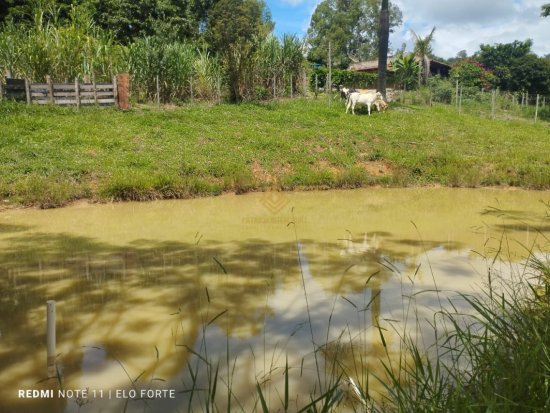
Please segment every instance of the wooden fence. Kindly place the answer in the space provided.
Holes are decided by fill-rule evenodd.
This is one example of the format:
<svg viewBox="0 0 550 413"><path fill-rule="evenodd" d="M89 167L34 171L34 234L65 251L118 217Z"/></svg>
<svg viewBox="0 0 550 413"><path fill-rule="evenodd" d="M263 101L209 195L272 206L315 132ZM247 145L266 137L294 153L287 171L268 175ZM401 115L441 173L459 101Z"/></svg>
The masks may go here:
<svg viewBox="0 0 550 413"><path fill-rule="evenodd" d="M74 83L53 83L48 76L46 83L31 83L26 79L6 79L6 84L0 90L0 96L20 101L25 101L29 104L47 104L66 105L79 107L83 105L109 106L116 105L122 109L129 109L128 96L128 74L120 74L113 77L112 83L83 83L76 79Z"/></svg>

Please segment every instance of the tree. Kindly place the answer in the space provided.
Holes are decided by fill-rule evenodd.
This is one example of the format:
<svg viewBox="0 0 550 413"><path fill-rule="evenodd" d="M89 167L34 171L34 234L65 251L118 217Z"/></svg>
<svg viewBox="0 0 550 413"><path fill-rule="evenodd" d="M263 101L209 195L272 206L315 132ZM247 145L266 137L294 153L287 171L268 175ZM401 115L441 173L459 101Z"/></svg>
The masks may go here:
<svg viewBox="0 0 550 413"><path fill-rule="evenodd" d="M389 32L390 28L389 23L389 0L382 0L380 14L379 30L378 69L378 90L386 99L386 86L387 64L387 57L389 41Z"/></svg>
<svg viewBox="0 0 550 413"><path fill-rule="evenodd" d="M544 94L550 94L550 64L548 60L539 57L532 53L531 53L519 59L513 59L510 70L512 75L508 83L509 90L519 91L521 90L525 90L533 94L537 93Z"/></svg>
<svg viewBox="0 0 550 413"><path fill-rule="evenodd" d="M406 90L412 88L417 79L418 75L421 71L421 67L416 60L414 54L410 54L404 55L397 56L393 63L392 68L395 74L396 79L402 86Z"/></svg>
<svg viewBox="0 0 550 413"><path fill-rule="evenodd" d="M209 15L205 37L212 50L220 55L223 59L230 88L230 101L239 102L242 97L243 82L247 66L251 63L253 54L261 42L272 31L273 27L270 14L262 0L219 0L217 4L213 7Z"/></svg>
<svg viewBox="0 0 550 413"><path fill-rule="evenodd" d="M515 41L511 43L491 45L482 44L479 51L474 56L475 60L479 61L483 66L491 70L497 78L496 82L497 86L504 90L518 91L527 90L532 93L549 93L550 74L547 60L539 57L532 53L531 49L533 42L529 39L523 41Z"/></svg>
<svg viewBox="0 0 550 413"><path fill-rule="evenodd" d="M70 9L75 6L87 11L91 15L96 26L111 32L117 41L127 45L138 38L157 35L168 41L180 40L198 36L209 11L216 0L142 0L138 1L130 0L6 0L0 3L0 21L10 18L16 23L28 22L32 20L33 10L37 9L46 10L54 8L58 10L57 14L61 20L69 19Z"/></svg>
<svg viewBox="0 0 550 413"><path fill-rule="evenodd" d="M430 73L430 57L433 51L431 45L435 31L435 27L434 26L429 35L423 38L418 35L414 30L410 29L416 40L415 41L414 52L417 57L421 63L422 67L422 71L419 75L419 86L421 82L426 84Z"/></svg>
<svg viewBox="0 0 550 413"><path fill-rule="evenodd" d="M469 59L464 59L454 64L451 70L450 77L453 78L459 78L461 84L467 87L471 87L487 89L490 88L496 79L494 75L481 64L475 60Z"/></svg>
<svg viewBox="0 0 550 413"><path fill-rule="evenodd" d="M327 64L328 45L331 41L332 57L333 65L340 68L347 68L350 62L375 58L378 53L378 36L379 18L382 0L323 0L314 11L307 35L307 41L309 48L308 59L319 64ZM397 6L391 5L389 8L390 30L402 23L402 13Z"/></svg>
<svg viewBox="0 0 550 413"><path fill-rule="evenodd" d="M119 41L126 44L135 39L147 36L157 35L167 41L174 41L197 37L200 32L200 27L205 21L208 13L216 0L143 0L139 1L129 0L80 0L80 2L92 11L96 23L99 27L111 31Z"/></svg>
<svg viewBox="0 0 550 413"><path fill-rule="evenodd" d="M550 16L550 3L541 6L541 15L542 17L546 17Z"/></svg>

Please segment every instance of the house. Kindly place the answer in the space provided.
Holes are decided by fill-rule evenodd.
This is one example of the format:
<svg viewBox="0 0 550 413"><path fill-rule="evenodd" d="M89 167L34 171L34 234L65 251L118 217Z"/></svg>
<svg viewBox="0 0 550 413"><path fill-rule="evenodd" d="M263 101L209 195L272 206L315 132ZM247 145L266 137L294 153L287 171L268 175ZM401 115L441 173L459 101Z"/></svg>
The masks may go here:
<svg viewBox="0 0 550 413"><path fill-rule="evenodd" d="M378 59L374 59L376 60L371 60L360 62L350 64L349 70L359 72L369 72L376 73L378 70ZM443 77L449 77L451 66L445 63L436 60L430 59L430 73L432 76L439 75ZM395 58L392 56L388 56L388 70L391 70L392 64Z"/></svg>

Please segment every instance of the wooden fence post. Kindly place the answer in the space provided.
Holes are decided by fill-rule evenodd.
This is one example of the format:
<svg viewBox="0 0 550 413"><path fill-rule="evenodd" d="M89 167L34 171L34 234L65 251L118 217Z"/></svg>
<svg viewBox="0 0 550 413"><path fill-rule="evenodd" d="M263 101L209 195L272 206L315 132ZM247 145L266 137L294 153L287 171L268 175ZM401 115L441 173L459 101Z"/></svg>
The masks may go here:
<svg viewBox="0 0 550 413"><path fill-rule="evenodd" d="M332 99L332 56L331 41L329 41L328 48L328 78L326 83L325 84L325 90L328 94L329 104L331 107Z"/></svg>
<svg viewBox="0 0 550 413"><path fill-rule="evenodd" d="M191 74L189 82L190 82L190 95L191 103L195 102L194 101L194 93L193 88L194 78L193 74Z"/></svg>
<svg viewBox="0 0 550 413"><path fill-rule="evenodd" d="M28 79L26 77L25 80L25 87L26 99L27 105L31 105L32 101L32 99L30 87L30 83Z"/></svg>
<svg viewBox="0 0 550 413"><path fill-rule="evenodd" d="M112 76L113 94L113 98L115 102L115 105L117 102L117 82L117 78L116 76Z"/></svg>
<svg viewBox="0 0 550 413"><path fill-rule="evenodd" d="M315 77L315 96L317 99L318 91L318 75L316 72Z"/></svg>
<svg viewBox="0 0 550 413"><path fill-rule="evenodd" d="M461 114L462 106L462 94L463 88L461 84L460 88L459 97L459 104L458 108L459 114Z"/></svg>
<svg viewBox="0 0 550 413"><path fill-rule="evenodd" d="M2 83L0 81L0 101L4 100L3 99L3 93L4 95Z"/></svg>
<svg viewBox="0 0 550 413"><path fill-rule="evenodd" d="M56 368L55 364L56 354L56 302L53 300L48 300L47 303L47 369L48 377L56 377Z"/></svg>
<svg viewBox="0 0 550 413"><path fill-rule="evenodd" d="M303 78L303 96L306 97L307 97L307 77L306 69L304 67L302 72Z"/></svg>
<svg viewBox="0 0 550 413"><path fill-rule="evenodd" d="M218 100L218 104L221 104L221 76L218 76L217 81L217 90Z"/></svg>
<svg viewBox="0 0 550 413"><path fill-rule="evenodd" d="M48 74L46 77L46 81L48 89L48 100L51 105L52 103L53 105L54 101L53 84L50 76Z"/></svg>
<svg viewBox="0 0 550 413"><path fill-rule="evenodd" d="M79 110L81 102L80 92L80 89L79 80L77 76L75 79L75 92L76 106Z"/></svg>
<svg viewBox="0 0 550 413"><path fill-rule="evenodd" d="M96 82L95 73L93 73L92 76L92 82L94 98L94 103L97 107L98 105L98 99Z"/></svg>
<svg viewBox="0 0 550 413"><path fill-rule="evenodd" d="M127 110L130 108L129 99L129 73L121 73L116 75L117 93L117 102L119 109L123 110Z"/></svg>
<svg viewBox="0 0 550 413"><path fill-rule="evenodd" d="M156 93L157 107L160 108L160 86L159 75L157 75L156 78Z"/></svg>
<svg viewBox="0 0 550 413"><path fill-rule="evenodd" d="M496 91L494 90L493 89L493 93L491 97L491 119L494 119L495 117L495 105Z"/></svg>
<svg viewBox="0 0 550 413"><path fill-rule="evenodd" d="M455 100L455 105L458 110L458 77L456 80Z"/></svg>
<svg viewBox="0 0 550 413"><path fill-rule="evenodd" d="M534 120L536 124L538 116L539 100L539 94L536 95L536 100L535 115Z"/></svg>

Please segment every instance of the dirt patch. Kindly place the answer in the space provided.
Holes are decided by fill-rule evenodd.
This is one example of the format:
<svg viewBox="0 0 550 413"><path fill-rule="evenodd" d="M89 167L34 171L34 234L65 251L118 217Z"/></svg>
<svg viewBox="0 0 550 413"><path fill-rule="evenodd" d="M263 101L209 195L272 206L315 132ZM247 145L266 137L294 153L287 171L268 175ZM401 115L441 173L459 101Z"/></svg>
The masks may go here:
<svg viewBox="0 0 550 413"><path fill-rule="evenodd" d="M276 182L277 178L272 174L266 171L258 161L254 161L251 166L251 171L254 178L257 182L264 183L272 183Z"/></svg>
<svg viewBox="0 0 550 413"><path fill-rule="evenodd" d="M323 171L328 171L335 175L339 175L342 171L341 169L336 166L325 160L320 160L315 163L316 170L317 169Z"/></svg>
<svg viewBox="0 0 550 413"><path fill-rule="evenodd" d="M314 151L316 153L323 153L325 152L325 148L324 148L318 144L316 146L315 144Z"/></svg>
<svg viewBox="0 0 550 413"><path fill-rule="evenodd" d="M355 165L365 170L369 175L376 176L384 176L393 175L393 169L392 165L388 162L384 161L359 161Z"/></svg>
<svg viewBox="0 0 550 413"><path fill-rule="evenodd" d="M287 164L283 164L276 166L273 168L273 172L275 176L280 178L281 177L289 174L293 172L293 169L291 165Z"/></svg>

